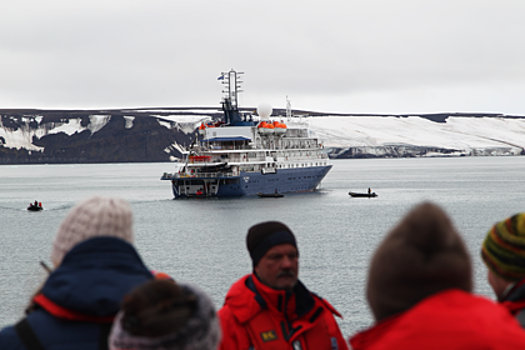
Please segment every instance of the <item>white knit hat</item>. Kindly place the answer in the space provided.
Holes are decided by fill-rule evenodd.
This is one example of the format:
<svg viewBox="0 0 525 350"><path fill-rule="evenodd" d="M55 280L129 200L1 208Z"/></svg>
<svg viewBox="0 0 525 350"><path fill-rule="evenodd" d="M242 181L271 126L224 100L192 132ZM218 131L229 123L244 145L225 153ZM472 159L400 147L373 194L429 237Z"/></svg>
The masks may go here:
<svg viewBox="0 0 525 350"><path fill-rule="evenodd" d="M132 227L132 213L130 208L126 201L118 198L112 198L95 196L77 204L68 214L62 223L58 231L54 241L51 256L53 263L57 266L61 263L65 254L76 245L88 239L101 236L108 236L120 238L130 243L134 242Z"/></svg>

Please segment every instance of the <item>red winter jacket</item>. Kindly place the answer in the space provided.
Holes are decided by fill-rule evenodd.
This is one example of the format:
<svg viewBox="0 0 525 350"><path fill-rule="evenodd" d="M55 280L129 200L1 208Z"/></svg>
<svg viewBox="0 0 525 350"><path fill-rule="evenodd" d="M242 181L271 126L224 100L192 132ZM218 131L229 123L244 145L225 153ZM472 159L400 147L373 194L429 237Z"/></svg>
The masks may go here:
<svg viewBox="0 0 525 350"><path fill-rule="evenodd" d="M433 350L480 349L525 349L525 333L516 321L505 308L487 299L456 289L451 289L430 296L404 312L381 321L373 327L354 336L349 341L354 350L402 349L406 350L417 349Z"/></svg>
<svg viewBox="0 0 525 350"><path fill-rule="evenodd" d="M225 304L218 312L223 333L220 350L247 350L251 348L258 350L270 349L275 350L285 349L320 350L346 350L348 347L332 314L341 317L337 311L327 302L308 291L301 282L298 282L292 293L273 289L260 282L256 276L252 274L243 277L232 286L226 297Z"/></svg>

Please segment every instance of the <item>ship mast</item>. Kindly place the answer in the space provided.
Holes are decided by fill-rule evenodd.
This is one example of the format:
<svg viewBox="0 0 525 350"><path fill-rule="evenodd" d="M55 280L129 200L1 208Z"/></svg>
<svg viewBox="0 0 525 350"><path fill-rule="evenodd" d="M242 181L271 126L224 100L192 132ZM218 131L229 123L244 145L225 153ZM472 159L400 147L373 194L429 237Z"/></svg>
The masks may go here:
<svg viewBox="0 0 525 350"><path fill-rule="evenodd" d="M245 74L242 72L237 72L232 69L228 72L222 72L221 76L217 79L222 80L222 84L225 85L225 89L222 91L225 95L222 102L221 102L225 117L225 121L227 125L235 125L242 121L239 111L238 100L238 93L243 92L241 89L241 84L240 75Z"/></svg>
<svg viewBox="0 0 525 350"><path fill-rule="evenodd" d="M290 119L292 116L291 102L288 97L287 95L286 98L286 112L287 122L290 122Z"/></svg>

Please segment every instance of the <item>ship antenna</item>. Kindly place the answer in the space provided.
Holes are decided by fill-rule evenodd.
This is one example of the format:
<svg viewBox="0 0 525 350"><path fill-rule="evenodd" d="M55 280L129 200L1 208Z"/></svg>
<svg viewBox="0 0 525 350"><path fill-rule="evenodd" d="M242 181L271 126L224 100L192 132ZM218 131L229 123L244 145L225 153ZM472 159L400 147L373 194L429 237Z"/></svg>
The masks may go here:
<svg viewBox="0 0 525 350"><path fill-rule="evenodd" d="M240 79L240 75L244 75L244 72L236 72L233 68L228 72L222 72L218 80L222 80L222 84L225 85L225 90L222 91L225 95L222 102L224 114L226 119L225 122L228 124L233 125L237 122L241 121L241 118L238 107L238 93L242 92L244 91L240 90L242 81Z"/></svg>
<svg viewBox="0 0 525 350"><path fill-rule="evenodd" d="M288 94L286 97L286 111L287 123L291 122L290 121L291 116L292 118L291 102L288 97Z"/></svg>

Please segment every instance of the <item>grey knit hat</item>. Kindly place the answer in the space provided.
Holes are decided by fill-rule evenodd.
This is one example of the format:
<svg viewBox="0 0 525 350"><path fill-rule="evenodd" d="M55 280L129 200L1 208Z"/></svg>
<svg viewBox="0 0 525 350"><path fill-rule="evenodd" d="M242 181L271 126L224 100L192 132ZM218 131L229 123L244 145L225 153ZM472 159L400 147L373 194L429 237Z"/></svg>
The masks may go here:
<svg viewBox="0 0 525 350"><path fill-rule="evenodd" d="M101 236L108 236L120 238L132 244L134 240L132 226L132 212L126 201L118 198L112 198L95 196L79 203L71 209L61 225L54 240L51 256L53 263L58 266L67 252L76 245L88 239Z"/></svg>
<svg viewBox="0 0 525 350"><path fill-rule="evenodd" d="M158 300L158 304L139 310L139 315L126 315L124 309L119 312L113 324L108 340L109 350L213 350L217 349L221 336L220 326L213 302L206 294L195 285L187 284L178 284L184 294L195 300L195 308L191 315L184 314L184 305L165 299ZM160 336L133 335L129 329L138 328L143 333L147 334L152 325L157 325L161 322L164 329ZM155 284L170 283L166 280L154 280L147 283L150 287ZM130 327L127 323L131 321L137 324ZM176 331L166 332L169 328L176 329ZM142 287L148 287L145 283Z"/></svg>

